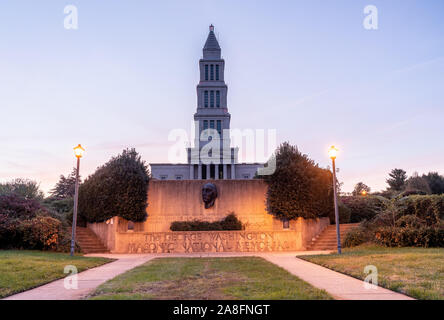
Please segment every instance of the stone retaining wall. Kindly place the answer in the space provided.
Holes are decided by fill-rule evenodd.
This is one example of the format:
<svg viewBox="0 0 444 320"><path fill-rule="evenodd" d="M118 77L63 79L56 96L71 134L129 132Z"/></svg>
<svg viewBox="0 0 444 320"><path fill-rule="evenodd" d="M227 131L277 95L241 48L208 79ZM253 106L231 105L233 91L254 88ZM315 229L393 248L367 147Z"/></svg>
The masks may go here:
<svg viewBox="0 0 444 320"><path fill-rule="evenodd" d="M302 218L290 221L288 229L284 229L283 222L275 218L266 211L266 197L267 185L261 180L216 180L164 181L152 180L149 185L147 215L146 221L129 225L129 221L116 217L102 223L88 223L88 227L96 234L111 252L120 253L170 252L174 253L191 252L249 252L272 251L288 251L305 250L309 243L330 223L328 218L311 219L307 220ZM211 222L223 219L233 211L243 224L245 231L201 232L174 232L170 231L171 222L180 221L198 220ZM214 207L205 209L202 199L201 192L202 186L209 182L214 183L219 191Z"/></svg>

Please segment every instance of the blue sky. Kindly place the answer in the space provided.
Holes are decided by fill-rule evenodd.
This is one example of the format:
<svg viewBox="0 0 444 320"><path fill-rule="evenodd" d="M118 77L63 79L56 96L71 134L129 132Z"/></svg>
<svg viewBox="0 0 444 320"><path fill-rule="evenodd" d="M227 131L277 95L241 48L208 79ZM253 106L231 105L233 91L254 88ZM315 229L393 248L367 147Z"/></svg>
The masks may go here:
<svg viewBox="0 0 444 320"><path fill-rule="evenodd" d="M59 175L69 173L75 162L71 149L80 142L87 148L80 173L85 176L126 147L135 147L147 162L166 162L168 157L168 133L175 128L189 129L196 106L196 87L198 80L198 63L210 23L214 24L226 63L226 81L229 87L228 100L232 128L277 129L278 142L290 141L322 166L328 166L327 148L334 143L341 149L338 161L339 177L344 183L344 191L351 191L355 183L363 181L375 190L384 189L387 173L394 167L404 168L408 173L435 171L444 172L444 75L444 1L377 0L229 1L35 1L5 0L0 3L0 91L1 127L0 181L23 177L38 180L45 192L54 185ZM70 3L78 7L79 30L65 30L63 8ZM371 4L378 8L379 30L363 29L364 7Z"/></svg>

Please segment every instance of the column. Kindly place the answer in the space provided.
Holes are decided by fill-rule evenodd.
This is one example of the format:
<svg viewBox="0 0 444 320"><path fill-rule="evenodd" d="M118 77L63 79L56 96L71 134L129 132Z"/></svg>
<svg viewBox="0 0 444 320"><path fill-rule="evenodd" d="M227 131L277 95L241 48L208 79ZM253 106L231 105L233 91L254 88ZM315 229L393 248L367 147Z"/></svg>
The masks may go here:
<svg viewBox="0 0 444 320"><path fill-rule="evenodd" d="M215 180L218 180L219 178L219 165L217 164L213 165L215 166Z"/></svg>
<svg viewBox="0 0 444 320"><path fill-rule="evenodd" d="M198 180L202 180L202 164L199 163L198 168Z"/></svg>
<svg viewBox="0 0 444 320"><path fill-rule="evenodd" d="M207 164L206 167L206 178L208 181L211 177L210 176L210 164Z"/></svg>
<svg viewBox="0 0 444 320"><path fill-rule="evenodd" d="M227 178L227 164L223 164L223 179L226 180Z"/></svg>
<svg viewBox="0 0 444 320"><path fill-rule="evenodd" d="M235 178L235 165L233 161L231 164L231 179L234 180Z"/></svg>
<svg viewBox="0 0 444 320"><path fill-rule="evenodd" d="M190 176L189 178L190 180L194 180L194 164L190 164Z"/></svg>

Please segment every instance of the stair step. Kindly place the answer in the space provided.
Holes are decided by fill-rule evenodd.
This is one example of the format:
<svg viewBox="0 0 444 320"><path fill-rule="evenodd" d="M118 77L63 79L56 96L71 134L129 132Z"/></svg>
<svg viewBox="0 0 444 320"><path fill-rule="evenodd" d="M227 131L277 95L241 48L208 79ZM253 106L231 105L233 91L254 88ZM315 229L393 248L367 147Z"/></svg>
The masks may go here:
<svg viewBox="0 0 444 320"><path fill-rule="evenodd" d="M109 251L104 245L101 241L94 233L92 230L82 227L76 227L76 241L84 253L105 253ZM71 227L68 231L72 233Z"/></svg>
<svg viewBox="0 0 444 320"><path fill-rule="evenodd" d="M319 236L308 245L307 250L311 251L328 250L335 250L337 247L337 242L336 225L329 225ZM352 224L340 224L340 231L341 243L348 232L354 228L358 227L360 223L356 223Z"/></svg>

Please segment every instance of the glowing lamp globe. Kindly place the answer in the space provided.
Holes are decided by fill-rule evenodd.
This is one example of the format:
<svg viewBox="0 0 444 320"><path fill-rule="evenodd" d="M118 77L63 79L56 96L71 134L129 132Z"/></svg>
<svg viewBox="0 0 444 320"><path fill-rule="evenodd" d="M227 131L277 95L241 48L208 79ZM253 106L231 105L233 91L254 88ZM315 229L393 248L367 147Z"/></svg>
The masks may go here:
<svg viewBox="0 0 444 320"><path fill-rule="evenodd" d="M74 148L74 152L76 157L79 158L81 158L83 155L83 153L85 150L81 145L80 143L78 146Z"/></svg>
<svg viewBox="0 0 444 320"><path fill-rule="evenodd" d="M330 158L332 159L336 159L338 150L335 146L333 146L329 149L328 153Z"/></svg>

